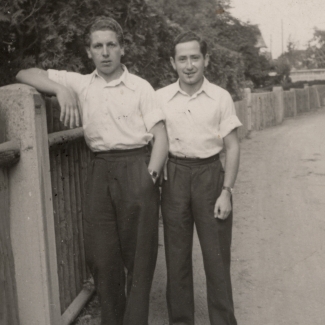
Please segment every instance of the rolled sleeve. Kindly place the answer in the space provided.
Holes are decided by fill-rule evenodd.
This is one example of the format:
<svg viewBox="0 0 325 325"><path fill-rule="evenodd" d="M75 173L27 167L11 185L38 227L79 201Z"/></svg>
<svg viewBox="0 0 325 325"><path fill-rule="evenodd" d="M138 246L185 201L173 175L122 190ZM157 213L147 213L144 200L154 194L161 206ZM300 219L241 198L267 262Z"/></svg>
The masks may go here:
<svg viewBox="0 0 325 325"><path fill-rule="evenodd" d="M140 107L143 118L147 131L148 131L157 123L165 120L165 116L162 110L160 105L156 94L154 90L149 83L146 82L142 90L140 99L141 101L141 105Z"/></svg>
<svg viewBox="0 0 325 325"><path fill-rule="evenodd" d="M220 130L219 128L220 137L223 138L227 136L231 131L238 127L242 126L242 124L236 115L231 115L220 124Z"/></svg>
<svg viewBox="0 0 325 325"><path fill-rule="evenodd" d="M162 110L160 109L155 109L143 117L144 118L144 122L148 131L150 131L152 127L156 124L161 121L165 121L165 116Z"/></svg>
<svg viewBox="0 0 325 325"><path fill-rule="evenodd" d="M229 134L230 132L236 128L241 126L242 124L238 118L236 114L235 106L233 101L229 93L228 92L224 92L224 99L222 105L222 111L221 118L219 126L219 134L221 138L223 138Z"/></svg>
<svg viewBox="0 0 325 325"><path fill-rule="evenodd" d="M66 76L67 72L64 70L60 71L51 69L49 69L47 70L49 79L60 84L64 86L67 86L67 80Z"/></svg>
<svg viewBox="0 0 325 325"><path fill-rule="evenodd" d="M59 84L72 89L77 93L78 93L83 80L83 76L81 74L73 72L69 72L64 70L60 70L48 69L47 71L49 79Z"/></svg>

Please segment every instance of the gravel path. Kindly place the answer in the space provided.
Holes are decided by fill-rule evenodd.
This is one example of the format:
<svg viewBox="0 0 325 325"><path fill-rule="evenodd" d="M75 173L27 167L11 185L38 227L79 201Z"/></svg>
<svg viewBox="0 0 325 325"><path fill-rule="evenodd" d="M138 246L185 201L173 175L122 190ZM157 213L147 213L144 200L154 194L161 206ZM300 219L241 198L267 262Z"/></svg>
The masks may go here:
<svg viewBox="0 0 325 325"><path fill-rule="evenodd" d="M317 111L298 116L294 119L285 120L282 125L253 133L250 139L245 139L241 144L241 163L234 196L234 218L232 260L232 273L235 307L238 325L325 325L325 256L324 252L325 240L325 108ZM168 325L165 298L165 287L166 279L162 239L158 262L152 291L150 325ZM196 312L196 325L208 325L205 290L205 281L199 244L196 237L194 244L194 261Z"/></svg>
<svg viewBox="0 0 325 325"><path fill-rule="evenodd" d="M245 139L241 144L241 164L234 195L234 218L232 256L232 273L235 308L238 325L325 325L325 256L324 252L325 240L325 108L293 118L285 120L282 125L253 133L250 139ZM158 261L152 290L149 325L168 325L165 295L166 273L161 224L160 231L160 241ZM200 249L196 235L193 249L196 310L196 325L209 325L206 303L205 280ZM80 325L99 325L98 306L95 298L76 324Z"/></svg>

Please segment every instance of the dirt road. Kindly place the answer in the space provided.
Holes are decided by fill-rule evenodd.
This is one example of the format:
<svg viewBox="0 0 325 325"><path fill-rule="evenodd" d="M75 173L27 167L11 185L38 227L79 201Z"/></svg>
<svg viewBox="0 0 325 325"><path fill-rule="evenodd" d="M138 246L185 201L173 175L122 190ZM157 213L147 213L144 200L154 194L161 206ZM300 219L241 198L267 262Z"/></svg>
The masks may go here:
<svg viewBox="0 0 325 325"><path fill-rule="evenodd" d="M234 196L234 216L232 266L232 274L235 306L238 325L325 325L325 256L324 252L325 240L325 108L316 112L310 113L291 119L285 120L282 125L252 134L252 138L241 142L241 165ZM152 292L150 325L159 325L168 324L165 297L165 268L163 252L163 246L160 246L158 263ZM194 244L194 260L196 311L196 325L208 325L205 292L205 281L199 245L197 239Z"/></svg>

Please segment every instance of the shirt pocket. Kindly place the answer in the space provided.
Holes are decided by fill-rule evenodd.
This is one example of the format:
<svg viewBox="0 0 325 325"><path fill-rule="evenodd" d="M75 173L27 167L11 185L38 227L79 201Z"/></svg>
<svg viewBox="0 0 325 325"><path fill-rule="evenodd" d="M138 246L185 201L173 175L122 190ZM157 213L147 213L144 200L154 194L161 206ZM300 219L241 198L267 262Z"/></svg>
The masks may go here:
<svg viewBox="0 0 325 325"><path fill-rule="evenodd" d="M130 117L134 114L139 113L139 101L135 92L132 90L125 87L118 87L114 89L110 89L109 94L110 94L106 99L106 103L105 108L110 111L114 119L125 119Z"/></svg>

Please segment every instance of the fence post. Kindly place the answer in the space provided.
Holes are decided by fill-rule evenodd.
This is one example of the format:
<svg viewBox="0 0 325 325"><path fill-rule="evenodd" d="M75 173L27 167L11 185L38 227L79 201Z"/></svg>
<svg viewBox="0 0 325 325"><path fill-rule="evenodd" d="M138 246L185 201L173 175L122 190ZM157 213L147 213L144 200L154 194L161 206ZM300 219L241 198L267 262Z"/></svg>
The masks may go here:
<svg viewBox="0 0 325 325"><path fill-rule="evenodd" d="M293 116L294 118L297 114L297 101L295 89L290 89L290 92L294 93L293 94L294 99L293 112Z"/></svg>
<svg viewBox="0 0 325 325"><path fill-rule="evenodd" d="M310 97L309 86L307 82L305 85L304 83L304 88L306 93L307 91L307 111L310 111L311 109L310 101Z"/></svg>
<svg viewBox="0 0 325 325"><path fill-rule="evenodd" d="M283 88L279 86L275 87L273 87L273 92L276 97L278 104L276 110L276 123L277 125L282 123L284 115L284 101Z"/></svg>
<svg viewBox="0 0 325 325"><path fill-rule="evenodd" d="M319 94L318 89L316 85L313 85L312 87L314 90L316 98L316 108L320 108L321 107L321 103Z"/></svg>
<svg viewBox="0 0 325 325"><path fill-rule="evenodd" d="M17 288L18 306L20 325L61 325L61 320L55 239L51 186L46 115L45 107L42 97L32 88L24 85L16 84L0 88L0 95L1 101L0 108L5 116L6 140L21 139L21 154L19 163L9 169L9 184L11 236L15 267L15 272Z"/></svg>
<svg viewBox="0 0 325 325"><path fill-rule="evenodd" d="M252 125L252 100L251 89L249 88L245 88L244 91L244 95L246 99L246 105L247 123L247 127L248 135L250 134L253 128Z"/></svg>

